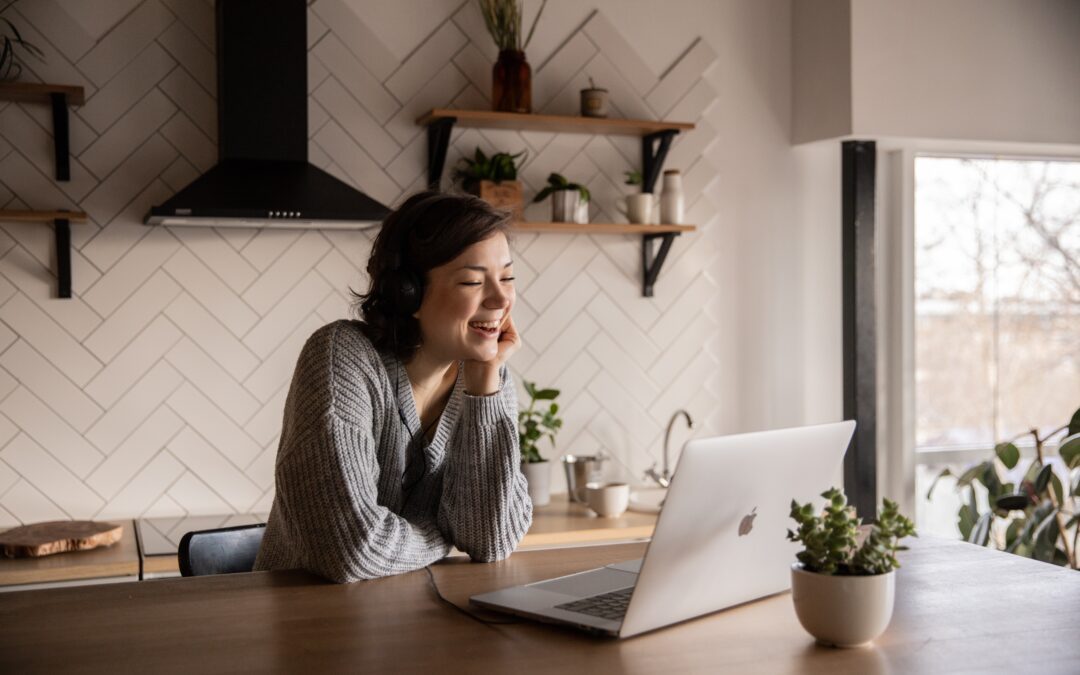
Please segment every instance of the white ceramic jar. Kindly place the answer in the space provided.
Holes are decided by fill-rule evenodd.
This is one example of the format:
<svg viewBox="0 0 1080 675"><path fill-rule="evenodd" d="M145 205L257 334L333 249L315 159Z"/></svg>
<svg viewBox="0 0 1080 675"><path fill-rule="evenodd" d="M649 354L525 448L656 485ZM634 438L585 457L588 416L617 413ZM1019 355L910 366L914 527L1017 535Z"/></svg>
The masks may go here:
<svg viewBox="0 0 1080 675"><path fill-rule="evenodd" d="M660 221L664 224L682 224L684 219L684 198L682 186L681 172L677 170L665 170L663 174L663 188L660 199Z"/></svg>

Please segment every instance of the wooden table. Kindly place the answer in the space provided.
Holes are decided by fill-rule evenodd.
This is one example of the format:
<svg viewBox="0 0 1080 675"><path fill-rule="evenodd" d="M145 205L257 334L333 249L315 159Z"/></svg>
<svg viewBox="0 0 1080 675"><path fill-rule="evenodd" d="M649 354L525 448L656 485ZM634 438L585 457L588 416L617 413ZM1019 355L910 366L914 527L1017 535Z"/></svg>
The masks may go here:
<svg viewBox="0 0 1080 675"><path fill-rule="evenodd" d="M896 609L892 625L873 648L842 650L818 647L799 626L786 593L627 640L599 638L561 628L530 623L492 626L477 623L437 601L423 571L372 581L334 586L300 570L147 581L135 584L12 593L0 597L0 672L439 672L535 672L886 673L992 672L1075 673L1080 671L1080 573L954 541L927 539L915 541L898 576ZM642 555L643 543L517 553L501 563L477 564L456 558L432 567L444 594L462 606L470 595Z"/></svg>
<svg viewBox="0 0 1080 675"><path fill-rule="evenodd" d="M123 532L121 540L110 546L83 551L74 551L34 558L0 559L0 587L14 587L31 584L43 584L65 582L76 584L83 583L104 583L110 581L130 581L139 579L139 558L133 520L113 521L123 524Z"/></svg>

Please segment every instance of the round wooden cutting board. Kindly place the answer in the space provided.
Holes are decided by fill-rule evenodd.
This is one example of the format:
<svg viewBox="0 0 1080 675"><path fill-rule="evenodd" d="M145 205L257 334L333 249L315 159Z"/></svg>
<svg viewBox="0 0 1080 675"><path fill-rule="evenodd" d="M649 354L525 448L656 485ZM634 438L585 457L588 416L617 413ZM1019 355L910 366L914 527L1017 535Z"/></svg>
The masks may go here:
<svg viewBox="0 0 1080 675"><path fill-rule="evenodd" d="M28 557L40 557L62 552L86 550L115 543L121 539L123 530L121 525L105 522L83 521L51 521L22 526L0 533L0 547L4 556L9 558Z"/></svg>

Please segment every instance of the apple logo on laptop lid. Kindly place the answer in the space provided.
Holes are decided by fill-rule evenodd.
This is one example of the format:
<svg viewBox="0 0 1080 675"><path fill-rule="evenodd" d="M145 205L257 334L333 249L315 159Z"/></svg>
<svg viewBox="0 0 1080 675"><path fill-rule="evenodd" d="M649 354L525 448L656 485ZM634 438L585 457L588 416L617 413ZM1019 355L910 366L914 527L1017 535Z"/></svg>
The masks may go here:
<svg viewBox="0 0 1080 675"><path fill-rule="evenodd" d="M751 531L753 527L753 523L756 516L756 505L751 512L742 518L738 528L738 535L743 536L748 535Z"/></svg>

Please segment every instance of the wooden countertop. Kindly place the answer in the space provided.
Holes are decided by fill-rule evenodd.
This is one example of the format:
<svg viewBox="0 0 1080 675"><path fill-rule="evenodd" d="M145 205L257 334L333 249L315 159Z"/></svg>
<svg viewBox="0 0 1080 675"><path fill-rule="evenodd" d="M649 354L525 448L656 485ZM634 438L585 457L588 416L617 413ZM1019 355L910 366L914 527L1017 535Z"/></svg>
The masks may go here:
<svg viewBox="0 0 1080 675"><path fill-rule="evenodd" d="M0 586L80 580L107 577L140 576L140 562L143 576L163 576L180 574L176 554L148 555L138 548L133 521L123 521L124 533L120 542L113 546L86 551L60 554L40 558L0 559ZM651 537L657 515L627 512L616 518L604 518L596 515L583 504L569 501L566 494L553 495L550 505L535 508L533 524L519 546L519 550L643 540Z"/></svg>
<svg viewBox="0 0 1080 675"><path fill-rule="evenodd" d="M567 494L552 495L550 504L535 508L532 526L519 545L518 550L527 550L556 547L602 543L626 542L651 538L657 515L639 513L628 511L616 518L599 517L583 504L570 501ZM143 575L167 575L179 573L177 557L173 555L142 555Z"/></svg>
<svg viewBox="0 0 1080 675"><path fill-rule="evenodd" d="M76 551L35 558L0 559L0 586L130 576L137 579L139 575L139 555L132 520L115 521L123 525L123 534L120 541L110 546L84 551Z"/></svg>
<svg viewBox="0 0 1080 675"><path fill-rule="evenodd" d="M0 603L0 670L7 672L58 672L76 667L81 672L425 672L606 673L611 672L812 673L1075 672L1080 656L1076 627L1080 622L1080 576L1076 572L956 541L920 537L901 555L893 623L871 648L841 650L819 647L798 625L788 592L621 641L530 622L485 626L438 602L424 571L339 586L300 571L264 572L10 593ZM520 552L503 561L484 565L453 558L432 567L442 594L461 607L472 594L548 578L640 556L644 543Z"/></svg>

